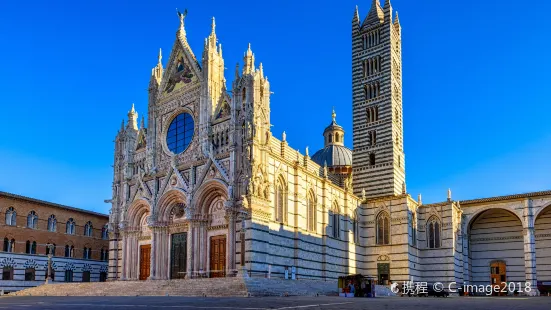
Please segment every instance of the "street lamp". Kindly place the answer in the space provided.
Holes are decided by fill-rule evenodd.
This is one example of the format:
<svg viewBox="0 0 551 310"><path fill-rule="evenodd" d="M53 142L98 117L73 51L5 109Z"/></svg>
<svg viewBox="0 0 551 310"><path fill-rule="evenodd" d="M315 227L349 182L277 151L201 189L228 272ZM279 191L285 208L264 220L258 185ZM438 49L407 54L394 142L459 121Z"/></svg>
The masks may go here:
<svg viewBox="0 0 551 310"><path fill-rule="evenodd" d="M52 244L48 244L47 246L49 250L48 255L48 262L47 273L46 284L50 283L52 280L51 276L52 264L53 250L54 252L55 246Z"/></svg>

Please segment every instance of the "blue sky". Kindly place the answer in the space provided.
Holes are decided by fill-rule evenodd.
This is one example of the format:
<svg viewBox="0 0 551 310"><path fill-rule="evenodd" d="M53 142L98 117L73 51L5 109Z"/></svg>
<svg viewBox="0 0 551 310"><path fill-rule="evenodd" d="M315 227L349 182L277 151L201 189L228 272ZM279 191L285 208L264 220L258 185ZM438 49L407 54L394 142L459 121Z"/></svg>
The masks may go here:
<svg viewBox="0 0 551 310"><path fill-rule="evenodd" d="M188 9L186 28L189 42L197 57L201 57L203 40L210 32L211 17L216 16L217 35L223 45L228 89L231 83L236 62L241 62L249 41L258 62L262 61L274 94L271 101L273 132L278 138L285 129L290 145L303 151L308 145L312 153L323 146L322 131L330 122L331 108L335 105L338 122L347 130L345 144L351 148L351 20L356 4L363 20L371 4L371 0L313 1L245 1L238 4L230 1L93 1L28 1L24 3L9 0L0 3L1 72L0 83L0 190L101 212L108 212L109 206L102 201L111 197L114 137L133 102L141 115L146 113L148 80L161 46L165 66L179 24L175 8ZM529 4L516 1L490 1L392 0L393 9L399 11L402 25L404 124L408 192L415 197L421 192L425 203L445 200L448 187L452 189L454 199L467 199L550 189L551 151L549 73L551 61L548 57L551 1L535 0Z"/></svg>

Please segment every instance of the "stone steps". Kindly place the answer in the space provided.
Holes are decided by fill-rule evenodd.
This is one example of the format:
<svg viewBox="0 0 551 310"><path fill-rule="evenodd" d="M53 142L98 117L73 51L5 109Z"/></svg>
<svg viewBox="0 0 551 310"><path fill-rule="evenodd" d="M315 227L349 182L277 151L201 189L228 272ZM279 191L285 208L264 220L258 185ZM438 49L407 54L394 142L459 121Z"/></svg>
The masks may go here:
<svg viewBox="0 0 551 310"><path fill-rule="evenodd" d="M140 296L196 296L219 297L270 296L305 296L328 295L337 295L337 281L295 280L291 280L256 278L237 278L219 278L197 279L139 281L126 281L79 283L71 283L47 284L19 291L8 295L23 296Z"/></svg>

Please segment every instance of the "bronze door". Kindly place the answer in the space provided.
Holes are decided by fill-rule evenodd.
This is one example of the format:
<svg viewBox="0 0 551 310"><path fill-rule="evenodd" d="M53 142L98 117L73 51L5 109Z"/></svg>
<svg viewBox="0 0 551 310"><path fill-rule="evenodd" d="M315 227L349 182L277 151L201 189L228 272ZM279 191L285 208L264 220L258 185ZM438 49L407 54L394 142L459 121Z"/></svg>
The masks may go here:
<svg viewBox="0 0 551 310"><path fill-rule="evenodd" d="M221 235L219 236L214 236L210 238L210 277L225 277L226 259L226 235Z"/></svg>
<svg viewBox="0 0 551 310"><path fill-rule="evenodd" d="M140 269L139 280L146 280L150 275L150 267L151 249L151 245L147 244L149 245L141 245L140 248Z"/></svg>
<svg viewBox="0 0 551 310"><path fill-rule="evenodd" d="M506 266L505 262L501 261L495 261L497 262L492 262L490 267L491 271L491 276L490 274L492 288L494 288L496 284L499 286L499 290L497 291L493 289L493 296L499 296L506 295L505 290L506 285L507 287L506 278Z"/></svg>
<svg viewBox="0 0 551 310"><path fill-rule="evenodd" d="M183 232L185 233L172 234L171 239L171 279L181 279L185 278L186 273L187 259L187 233Z"/></svg>

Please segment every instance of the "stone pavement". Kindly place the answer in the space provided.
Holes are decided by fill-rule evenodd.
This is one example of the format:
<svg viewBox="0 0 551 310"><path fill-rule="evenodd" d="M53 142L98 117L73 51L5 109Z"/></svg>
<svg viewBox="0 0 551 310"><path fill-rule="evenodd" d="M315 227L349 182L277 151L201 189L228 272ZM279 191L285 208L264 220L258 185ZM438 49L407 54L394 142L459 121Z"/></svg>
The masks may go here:
<svg viewBox="0 0 551 310"><path fill-rule="evenodd" d="M324 296L320 297L306 296L289 297L213 298L191 297L109 297L35 297L18 296L0 298L0 309L77 309L81 310L96 309L115 309L119 310L134 309L188 309L192 310L201 309L210 310L214 309L233 310L243 309L250 310L279 309L370 309L405 309L409 310L424 309L457 309L480 310L503 309L520 309L549 310L551 303L551 298L547 297L456 297L452 298L420 297L353 298L332 297Z"/></svg>

